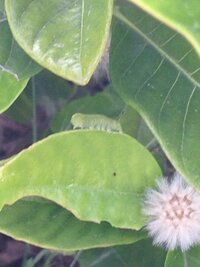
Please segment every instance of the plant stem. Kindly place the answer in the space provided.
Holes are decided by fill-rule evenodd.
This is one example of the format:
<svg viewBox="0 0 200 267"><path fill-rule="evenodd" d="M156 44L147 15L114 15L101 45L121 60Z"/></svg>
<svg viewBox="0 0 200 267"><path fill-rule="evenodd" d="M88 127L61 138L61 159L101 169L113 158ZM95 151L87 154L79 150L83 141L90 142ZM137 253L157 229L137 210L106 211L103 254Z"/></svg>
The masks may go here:
<svg viewBox="0 0 200 267"><path fill-rule="evenodd" d="M188 267L188 263L186 255L186 253L183 253L184 265L184 267Z"/></svg>
<svg viewBox="0 0 200 267"><path fill-rule="evenodd" d="M32 141L34 144L37 140L37 118L36 101L36 94L35 81L34 76L31 80L32 94Z"/></svg>
<svg viewBox="0 0 200 267"><path fill-rule="evenodd" d="M72 262L69 267L74 267L76 263L78 260L78 259L82 253L82 251L80 251L77 253L76 254Z"/></svg>

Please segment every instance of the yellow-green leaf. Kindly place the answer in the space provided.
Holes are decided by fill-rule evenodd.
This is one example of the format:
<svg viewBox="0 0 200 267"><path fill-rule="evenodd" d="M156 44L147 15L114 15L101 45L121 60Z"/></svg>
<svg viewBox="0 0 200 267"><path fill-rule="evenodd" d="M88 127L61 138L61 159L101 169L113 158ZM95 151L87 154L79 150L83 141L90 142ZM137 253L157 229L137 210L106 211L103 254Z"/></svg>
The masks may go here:
<svg viewBox="0 0 200 267"><path fill-rule="evenodd" d="M142 215L141 208L141 203L145 189L154 185L156 179L162 174L157 163L148 151L134 139L124 134L109 133L100 131L79 130L81 131L61 132L63 133L53 135L35 144L12 159L0 168L0 209L6 204L12 204L19 199L28 196L39 196L53 201L72 212L79 220L92 221L98 223L105 221L109 222L113 226L121 228L139 229L144 225L146 220Z"/></svg>

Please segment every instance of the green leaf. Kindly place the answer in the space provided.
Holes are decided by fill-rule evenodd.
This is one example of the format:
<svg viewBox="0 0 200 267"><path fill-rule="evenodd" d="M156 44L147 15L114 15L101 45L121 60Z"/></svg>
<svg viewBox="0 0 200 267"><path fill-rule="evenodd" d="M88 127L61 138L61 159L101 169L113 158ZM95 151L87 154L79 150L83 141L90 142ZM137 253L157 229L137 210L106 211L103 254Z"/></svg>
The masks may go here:
<svg viewBox="0 0 200 267"><path fill-rule="evenodd" d="M167 258L165 263L165 267L169 267L173 266L180 267L199 267L200 263L200 248L198 247L194 247L188 251L184 253L180 252L182 251L175 250L177 251L168 252Z"/></svg>
<svg viewBox="0 0 200 267"><path fill-rule="evenodd" d="M147 240L142 240L137 242L132 245L123 246L119 246L108 249L95 249L87 251L83 251L79 259L78 260L81 267L126 267L151 267L149 266L156 267L163 267L166 256L166 252L160 248L156 247L153 247L150 240L146 239ZM175 265L171 265L170 267L174 266L179 267Z"/></svg>
<svg viewBox="0 0 200 267"><path fill-rule="evenodd" d="M200 55L200 23L199 19L200 15L200 9L199 2L194 0L190 1L184 0L175 0L177 1L171 0L166 1L164 0L130 0L154 16L167 24L184 35L192 44Z"/></svg>
<svg viewBox="0 0 200 267"><path fill-rule="evenodd" d="M71 213L54 203L38 199L33 201L27 199L25 200L20 200L10 207L6 206L0 213L0 232L8 235L20 240L42 247L55 250L66 251L70 251L90 248L95 247L101 247L112 246L118 244L126 244L135 242L144 237L144 233L130 230L122 230L111 227L108 223L97 224L89 222L83 222L76 219Z"/></svg>
<svg viewBox="0 0 200 267"><path fill-rule="evenodd" d="M0 22L0 34L1 38L0 47L0 71L9 73L14 76L17 80L24 80L29 78L37 73L41 70L41 67L32 60L19 46L15 41L13 38L12 34L8 25L7 20Z"/></svg>
<svg viewBox="0 0 200 267"><path fill-rule="evenodd" d="M138 114L136 110L131 107L126 105L119 119L121 125L124 133L128 134L136 138L138 134L139 126L140 128L141 118L139 114Z"/></svg>
<svg viewBox="0 0 200 267"><path fill-rule="evenodd" d="M29 58L17 44L14 40L10 31L6 18L2 18L0 21L0 34L1 38L0 45L0 112L5 111L15 100L23 90L27 84L28 80L31 76L36 74L41 68Z"/></svg>
<svg viewBox="0 0 200 267"><path fill-rule="evenodd" d="M139 230L144 224L146 220L141 213L141 203L144 191L148 187L155 186L155 179L161 176L160 168L149 152L135 140L127 135L99 131L77 130L79 131L64 132L50 136L17 155L14 159L0 169L0 209L6 204L12 204L17 200L26 196L39 196L53 201L72 212L78 219L83 220L97 222L105 221L109 222L112 226Z"/></svg>
<svg viewBox="0 0 200 267"><path fill-rule="evenodd" d="M4 0L0 0L0 19L1 19L3 15L4 17Z"/></svg>
<svg viewBox="0 0 200 267"><path fill-rule="evenodd" d="M155 139L155 138L147 125L144 120L141 119L138 128L137 136L137 140L145 146L147 147L156 140Z"/></svg>
<svg viewBox="0 0 200 267"><path fill-rule="evenodd" d="M200 88L199 84L200 78L200 62L197 55L189 43L178 34L173 31L146 14L141 10L131 4L126 6L118 2L119 6L115 12L116 18L113 27L113 38L111 56L111 75L113 87L126 103L135 108L141 114L160 143L170 159L179 171L194 183L199 176L200 170L199 157L200 159L200 148L199 135L200 129L199 118L200 110L199 106L200 98Z"/></svg>
<svg viewBox="0 0 200 267"><path fill-rule="evenodd" d="M113 0L103 0L99 1L89 0L51 0L47 2L44 0L40 1L6 0L6 9L9 22L13 33L16 39L26 52L39 63L56 74L74 82L83 85L87 83L92 75L103 53L106 43L108 37L112 13Z"/></svg>
<svg viewBox="0 0 200 267"><path fill-rule="evenodd" d="M25 87L29 79L18 81L14 78L14 76L8 73L0 71L0 113L1 113L7 109L15 100L23 90Z"/></svg>

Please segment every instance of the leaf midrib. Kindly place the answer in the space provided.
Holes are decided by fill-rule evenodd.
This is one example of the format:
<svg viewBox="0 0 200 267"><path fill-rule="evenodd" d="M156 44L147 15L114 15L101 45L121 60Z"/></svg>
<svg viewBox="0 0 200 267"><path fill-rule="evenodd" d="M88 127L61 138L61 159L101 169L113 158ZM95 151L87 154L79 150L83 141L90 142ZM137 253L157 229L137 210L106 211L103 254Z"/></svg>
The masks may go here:
<svg viewBox="0 0 200 267"><path fill-rule="evenodd" d="M200 84L194 79L193 79L187 71L179 65L178 65L176 61L160 47L146 35L135 25L128 20L119 10L119 9L115 8L114 13L115 17L122 21L136 32L144 39L155 48L158 52L172 63L183 75L185 75L188 80L190 80L193 85L199 88L200 86Z"/></svg>

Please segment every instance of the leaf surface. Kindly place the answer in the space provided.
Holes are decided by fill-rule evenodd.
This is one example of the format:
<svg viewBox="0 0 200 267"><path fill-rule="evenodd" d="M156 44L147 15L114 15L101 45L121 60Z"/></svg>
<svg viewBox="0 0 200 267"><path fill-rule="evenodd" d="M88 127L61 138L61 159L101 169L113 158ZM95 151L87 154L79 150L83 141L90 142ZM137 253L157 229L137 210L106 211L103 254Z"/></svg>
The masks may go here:
<svg viewBox="0 0 200 267"><path fill-rule="evenodd" d="M105 48L108 37L112 14L113 0L107 0L96 1L90 0L51 0L47 2L44 0L40 1L6 0L6 9L9 22L13 33L16 39L26 52L39 63L56 74L74 82L83 85L88 82L99 62Z"/></svg>
<svg viewBox="0 0 200 267"><path fill-rule="evenodd" d="M1 209L5 204L12 204L17 200L27 196L39 196L53 201L72 212L75 216L81 220L91 221L96 222L107 221L113 226L122 228L139 229L143 226L146 220L141 213L141 203L145 189L155 185L155 179L161 176L161 172L159 166L149 152L135 140L127 135L110 133L99 131L94 131L81 130L77 131L64 132L50 136L17 155L12 161L12 159L0 169L0 205Z"/></svg>
<svg viewBox="0 0 200 267"><path fill-rule="evenodd" d="M83 222L78 220L69 212L65 209L51 202L39 199L35 200L27 199L18 201L13 205L4 207L0 214L0 232L4 233L17 239L42 247L55 250L64 251L71 251L96 247L102 247L111 246L119 244L126 244L135 242L144 237L144 233L130 230L122 230L111 227L108 223L97 224L89 222Z"/></svg>
<svg viewBox="0 0 200 267"><path fill-rule="evenodd" d="M27 79L25 80L17 81L11 74L4 72L0 71L0 113L1 113L7 109L15 100L23 90L25 87L28 81Z"/></svg>
<svg viewBox="0 0 200 267"><path fill-rule="evenodd" d="M190 1L184 0L175 0L177 1L169 0L168 1L162 0L130 0L151 14L167 24L184 35L192 44L200 55L200 23L199 19L200 15L200 9L199 2L195 0Z"/></svg>
<svg viewBox="0 0 200 267"><path fill-rule="evenodd" d="M198 185L200 169L199 161L200 155L200 144L199 140L200 128L199 120L200 108L199 104L200 100L200 62L196 53L189 43L180 35L146 14L135 6L130 4L126 7L122 2L118 1L118 8L115 12L116 19L113 28L113 38L111 56L111 75L113 87L126 103L135 108L143 117L162 146L169 158L180 172L192 182Z"/></svg>
<svg viewBox="0 0 200 267"><path fill-rule="evenodd" d="M40 66L33 61L19 46L16 42L13 37L6 19L1 22L0 23L0 34L1 38L0 47L0 71L8 73L12 75L17 79L15 80L24 80L29 78L37 73L41 70L41 66Z"/></svg>

